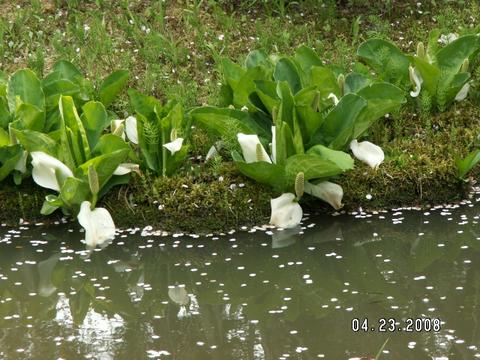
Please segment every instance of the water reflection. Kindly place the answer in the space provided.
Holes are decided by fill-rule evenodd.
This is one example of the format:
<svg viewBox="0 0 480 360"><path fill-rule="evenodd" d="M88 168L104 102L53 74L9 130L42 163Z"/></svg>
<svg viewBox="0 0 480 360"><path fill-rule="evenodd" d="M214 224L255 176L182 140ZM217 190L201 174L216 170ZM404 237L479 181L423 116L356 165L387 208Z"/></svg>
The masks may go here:
<svg viewBox="0 0 480 360"><path fill-rule="evenodd" d="M381 213L306 219L304 227L282 232L259 228L253 233L244 232L199 238L185 236L165 237L139 230L123 234L105 250L86 253L79 240L83 236L75 230L26 227L16 230L6 230L0 236L0 357L7 359L64 358L140 359L146 358L197 359L345 359L358 357L373 358L388 338L381 359L430 359L435 358L462 359L480 357L479 310L480 296L480 235L478 229L478 207L439 208L428 211L396 211ZM405 332L403 327L407 318L442 319L441 331ZM402 330L379 333L379 318L397 319ZM353 332L350 325L354 318L369 320L369 326L376 330Z"/></svg>

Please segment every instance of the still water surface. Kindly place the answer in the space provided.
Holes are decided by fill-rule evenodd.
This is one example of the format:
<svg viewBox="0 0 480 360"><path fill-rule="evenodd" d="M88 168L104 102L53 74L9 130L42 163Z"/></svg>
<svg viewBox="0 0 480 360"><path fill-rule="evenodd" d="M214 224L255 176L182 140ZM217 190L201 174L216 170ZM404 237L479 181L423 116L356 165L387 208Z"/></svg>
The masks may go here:
<svg viewBox="0 0 480 360"><path fill-rule="evenodd" d="M208 237L160 236L140 230L124 232L104 250L87 253L80 241L83 235L72 225L55 227L25 226L15 229L0 228L0 359L7 359L239 359L374 359L380 350L380 359L480 359L480 229L478 223L480 206L467 203L461 206L449 206L420 211L397 210L381 213L315 217L306 217L302 228L295 231L273 233L268 229L246 230Z"/></svg>

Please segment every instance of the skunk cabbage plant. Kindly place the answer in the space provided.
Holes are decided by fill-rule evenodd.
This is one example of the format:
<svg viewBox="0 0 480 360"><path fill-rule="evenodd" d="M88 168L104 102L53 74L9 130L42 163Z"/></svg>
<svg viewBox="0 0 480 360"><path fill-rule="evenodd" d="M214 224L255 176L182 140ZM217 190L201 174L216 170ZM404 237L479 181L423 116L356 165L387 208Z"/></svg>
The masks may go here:
<svg viewBox="0 0 480 360"><path fill-rule="evenodd" d="M468 35L456 38L450 35L442 37L437 29L430 33L427 48L420 42L414 55L408 55L404 53L394 44L388 41L380 39L370 39L360 45L357 54L363 62L370 66L381 79L397 85L406 90L411 89L410 96L415 98L421 95L428 97L434 106L441 111L445 110L448 105L455 101L461 101L467 97L470 84L470 64L477 58L480 48L480 35ZM443 48L438 44L446 44Z"/></svg>
<svg viewBox="0 0 480 360"><path fill-rule="evenodd" d="M130 125L127 118L125 122L127 137L133 142L135 142L132 138L136 138L142 158L143 166L147 169L163 176L168 176L174 173L181 165L187 157L189 148L188 141L190 133L191 123L189 115L184 113L182 106L178 103L172 102L163 105L161 102L153 97L144 95L135 90L131 89L128 92L130 97L131 103L136 113L135 121L132 120Z"/></svg>

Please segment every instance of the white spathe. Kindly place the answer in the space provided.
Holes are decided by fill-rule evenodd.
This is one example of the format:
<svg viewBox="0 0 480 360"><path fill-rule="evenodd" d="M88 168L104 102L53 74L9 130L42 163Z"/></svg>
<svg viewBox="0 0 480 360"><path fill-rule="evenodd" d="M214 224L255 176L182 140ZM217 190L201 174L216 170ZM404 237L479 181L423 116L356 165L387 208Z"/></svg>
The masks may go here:
<svg viewBox="0 0 480 360"><path fill-rule="evenodd" d="M212 158L218 155L218 152L216 147L214 146L216 145L212 145L206 155L205 160L206 162Z"/></svg>
<svg viewBox="0 0 480 360"><path fill-rule="evenodd" d="M14 169L18 171L23 174L26 172L26 165L28 154L28 152L24 150L21 157L20 158L15 165Z"/></svg>
<svg viewBox="0 0 480 360"><path fill-rule="evenodd" d="M138 164L130 163L121 163L115 170L113 174L114 175L119 175L119 176L127 174L131 172L135 172L139 174L140 174L140 169Z"/></svg>
<svg viewBox="0 0 480 360"><path fill-rule="evenodd" d="M260 144L261 154L261 160L266 162L271 163L270 158L260 142L258 135L249 135L241 133L237 133L237 138L242 150L243 156L246 163L258 162L257 155L257 148Z"/></svg>
<svg viewBox="0 0 480 360"><path fill-rule="evenodd" d="M91 211L91 203L88 201L83 201L80 208L80 211L77 217L80 224L85 230L85 240L88 247L95 247L98 245L102 245L105 241L112 240L115 236L115 226L112 218L109 212L104 208L96 208Z"/></svg>
<svg viewBox="0 0 480 360"><path fill-rule="evenodd" d="M61 186L58 181L57 174L64 179L74 176L72 171L67 166L57 159L41 151L31 152L33 170L32 173L33 180L40 186L60 192Z"/></svg>
<svg viewBox="0 0 480 360"><path fill-rule="evenodd" d="M174 286L169 286L168 295L171 300L181 306L186 306L189 302L189 297L187 292L184 286L176 285Z"/></svg>
<svg viewBox="0 0 480 360"><path fill-rule="evenodd" d="M318 198L330 204L334 209L338 210L343 207L342 201L343 197L343 188L339 185L328 181L324 181L318 184L312 184L307 181L304 185L304 191L309 194Z"/></svg>
<svg viewBox="0 0 480 360"><path fill-rule="evenodd" d="M470 87L470 83L467 82L461 89L457 94L455 97L456 102L457 101L461 101L465 99L468 95L468 94Z"/></svg>
<svg viewBox="0 0 480 360"><path fill-rule="evenodd" d="M134 116L130 116L125 119L125 132L127 137L132 143L137 144L138 144L137 120Z"/></svg>
<svg viewBox="0 0 480 360"><path fill-rule="evenodd" d="M355 157L361 161L369 165L372 169L377 169L380 164L384 161L384 153L382 149L378 146L372 143L367 141L359 142L358 143L356 139L351 141L350 145L350 149L351 149Z"/></svg>
<svg viewBox="0 0 480 360"><path fill-rule="evenodd" d="M121 126L123 126L124 120L118 119L111 121L111 132L112 134L116 133L118 128ZM124 141L125 139L125 132L123 128L121 135L120 135ZM118 133L117 135L119 135Z"/></svg>
<svg viewBox="0 0 480 360"><path fill-rule="evenodd" d="M458 35L454 33L450 33L446 35L444 34L443 34L439 37L438 42L444 45L446 45L454 41L458 38Z"/></svg>
<svg viewBox="0 0 480 360"><path fill-rule="evenodd" d="M164 144L163 146L171 152L171 155L173 155L180 150L183 144L183 138L177 138L176 140L172 141L169 143Z"/></svg>
<svg viewBox="0 0 480 360"><path fill-rule="evenodd" d="M271 127L272 136L271 151L272 155L271 158L273 163L275 164L276 162L276 127L274 126Z"/></svg>
<svg viewBox="0 0 480 360"><path fill-rule="evenodd" d="M411 97L416 97L420 94L421 88L422 82L423 84L423 79L417 69L411 66L409 68L410 81L415 85L414 91L410 91L410 93Z"/></svg>
<svg viewBox="0 0 480 360"><path fill-rule="evenodd" d="M277 227L286 228L291 228L297 226L301 222L303 214L302 208L295 199L295 195L292 193L285 193L280 196L271 200L271 213L270 224L271 224Z"/></svg>
<svg viewBox="0 0 480 360"><path fill-rule="evenodd" d="M327 98L329 99L333 99L332 100L335 106L337 106L338 102L339 104L339 99L337 97L334 93L330 93Z"/></svg>

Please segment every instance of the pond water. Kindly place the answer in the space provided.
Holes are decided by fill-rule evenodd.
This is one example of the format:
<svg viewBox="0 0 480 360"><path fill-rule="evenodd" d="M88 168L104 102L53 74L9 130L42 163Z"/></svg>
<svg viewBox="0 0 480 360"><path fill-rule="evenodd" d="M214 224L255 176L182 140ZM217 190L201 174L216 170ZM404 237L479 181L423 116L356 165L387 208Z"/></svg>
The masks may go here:
<svg viewBox="0 0 480 360"><path fill-rule="evenodd" d="M379 359L480 359L480 229L478 223L480 208L473 200L464 204L418 211L398 210L368 214L363 213L304 218L303 228L281 232L261 228L198 238L179 234L165 236L138 229L122 233L106 248L88 253L80 241L83 234L73 225L66 224L56 227L25 225L17 229L0 228L0 359L7 359L237 359L373 359L380 353Z"/></svg>

